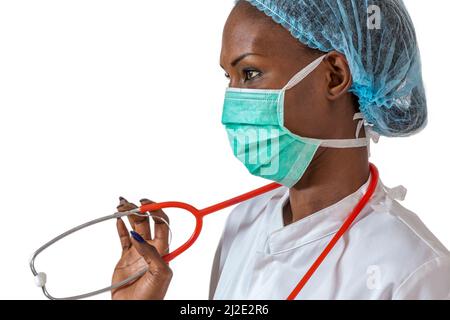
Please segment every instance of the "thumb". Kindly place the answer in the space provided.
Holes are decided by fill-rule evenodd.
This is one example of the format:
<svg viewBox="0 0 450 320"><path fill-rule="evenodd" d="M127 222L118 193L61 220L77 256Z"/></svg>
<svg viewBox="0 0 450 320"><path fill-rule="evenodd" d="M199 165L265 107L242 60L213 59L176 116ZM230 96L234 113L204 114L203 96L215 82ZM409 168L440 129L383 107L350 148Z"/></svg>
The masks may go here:
<svg viewBox="0 0 450 320"><path fill-rule="evenodd" d="M148 265L150 273L154 274L158 274L165 273L171 271L168 265L162 258L155 247L151 245L146 241L135 231L130 231L131 236L133 245L136 249L138 253L142 256Z"/></svg>

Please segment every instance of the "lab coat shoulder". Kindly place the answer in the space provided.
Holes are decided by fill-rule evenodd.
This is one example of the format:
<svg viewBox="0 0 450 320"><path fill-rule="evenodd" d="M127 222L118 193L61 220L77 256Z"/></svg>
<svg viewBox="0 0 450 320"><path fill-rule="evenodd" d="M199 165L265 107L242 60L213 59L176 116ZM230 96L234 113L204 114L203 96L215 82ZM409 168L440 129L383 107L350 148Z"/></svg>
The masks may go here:
<svg viewBox="0 0 450 320"><path fill-rule="evenodd" d="M450 256L439 256L421 265L406 279L403 282L394 293L393 298L395 300L450 300Z"/></svg>
<svg viewBox="0 0 450 320"><path fill-rule="evenodd" d="M450 254L448 250L424 224L417 215L403 206L395 200L387 199L382 207L375 207L375 210L358 222L359 228L351 228L366 233L359 235L367 239L364 250L368 253L374 265L380 266L380 271L384 270L385 288L391 288L389 296L393 299L450 299Z"/></svg>
<svg viewBox="0 0 450 320"><path fill-rule="evenodd" d="M213 299L214 294L223 268L224 263L228 255L230 248L239 229L242 224L248 221L253 221L263 214L268 205L276 203L282 195L288 192L288 188L284 187L279 188L241 203L234 207L228 216L220 239L216 250L212 266L211 274L210 278L209 299Z"/></svg>
<svg viewBox="0 0 450 320"><path fill-rule="evenodd" d="M450 299L450 252L424 224L416 214L406 209L397 202L394 202L392 206L394 210L399 213L396 216L424 245L430 253L428 258L419 265L410 274L394 292L393 299L418 299L422 300L427 299Z"/></svg>

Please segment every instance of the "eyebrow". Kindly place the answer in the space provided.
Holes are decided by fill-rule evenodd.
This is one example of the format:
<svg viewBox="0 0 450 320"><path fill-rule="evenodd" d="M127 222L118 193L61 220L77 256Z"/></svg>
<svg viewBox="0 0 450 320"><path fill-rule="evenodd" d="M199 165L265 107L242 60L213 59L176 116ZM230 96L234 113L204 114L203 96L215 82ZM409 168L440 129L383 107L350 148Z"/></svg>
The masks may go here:
<svg viewBox="0 0 450 320"><path fill-rule="evenodd" d="M231 66L234 67L241 61L247 57L253 55L257 55L261 56L260 54L252 53L245 53L241 55L231 62ZM221 66L222 68L224 67L222 66Z"/></svg>

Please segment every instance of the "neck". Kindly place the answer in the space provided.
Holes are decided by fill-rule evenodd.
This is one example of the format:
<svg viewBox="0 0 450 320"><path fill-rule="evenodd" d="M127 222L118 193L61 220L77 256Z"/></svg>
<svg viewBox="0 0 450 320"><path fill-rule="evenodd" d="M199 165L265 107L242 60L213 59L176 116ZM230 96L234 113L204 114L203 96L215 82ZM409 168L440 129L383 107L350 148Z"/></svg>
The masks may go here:
<svg viewBox="0 0 450 320"><path fill-rule="evenodd" d="M330 206L355 192L368 180L370 173L367 148L341 149L323 148L311 164L300 181L294 187L290 189L290 200L283 211L285 225L292 223Z"/></svg>

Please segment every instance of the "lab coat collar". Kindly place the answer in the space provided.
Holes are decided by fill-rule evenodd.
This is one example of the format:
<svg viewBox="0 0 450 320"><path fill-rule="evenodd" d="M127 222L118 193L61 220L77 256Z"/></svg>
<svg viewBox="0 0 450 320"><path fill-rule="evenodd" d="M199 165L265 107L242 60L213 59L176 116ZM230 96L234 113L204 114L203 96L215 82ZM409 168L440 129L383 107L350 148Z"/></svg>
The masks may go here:
<svg viewBox="0 0 450 320"><path fill-rule="evenodd" d="M347 197L332 205L291 224L284 226L282 209L289 199L289 189L284 187L284 193L274 209L271 213L269 220L268 232L261 251L270 255L274 255L303 246L336 233L367 190L372 177L370 176L366 183L355 192ZM384 186L379 179L374 195L355 220L354 223L372 210L371 204L379 203L381 198L385 196Z"/></svg>

